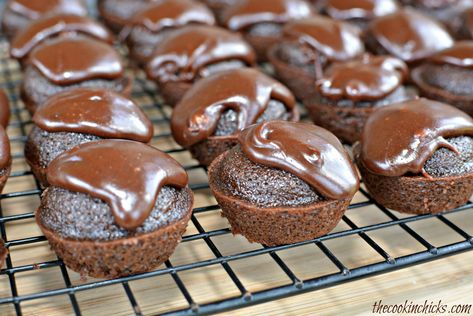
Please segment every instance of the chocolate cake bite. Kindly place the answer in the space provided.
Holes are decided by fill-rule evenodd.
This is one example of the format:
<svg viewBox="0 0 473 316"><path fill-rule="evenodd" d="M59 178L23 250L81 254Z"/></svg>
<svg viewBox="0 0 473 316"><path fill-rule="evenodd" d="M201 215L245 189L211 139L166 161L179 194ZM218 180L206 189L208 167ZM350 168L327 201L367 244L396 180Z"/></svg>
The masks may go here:
<svg viewBox="0 0 473 316"><path fill-rule="evenodd" d="M217 156L236 145L239 131L252 124L273 120L286 120L297 121L299 116L292 93L284 85L256 70L248 68L223 72L204 79L198 82L187 92L182 100L173 111L171 121L171 128L173 136L177 143L190 150L193 156L203 165L209 165Z"/></svg>
<svg viewBox="0 0 473 316"><path fill-rule="evenodd" d="M361 56L364 52L364 46L360 36L360 30L356 27L348 23L331 19L321 16L314 16L312 17L290 22L285 25L283 29L283 39L269 50L268 57L271 63L275 67L276 76L292 90L298 99L303 100L313 94L315 81L326 66L335 61L347 61Z"/></svg>
<svg viewBox="0 0 473 316"><path fill-rule="evenodd" d="M11 38L17 31L26 27L30 22L38 19L46 15L67 14L71 14L83 16L87 15L87 10L85 1L79 0L8 0L3 12L2 23L2 32Z"/></svg>
<svg viewBox="0 0 473 316"><path fill-rule="evenodd" d="M10 174L12 161L10 148L10 144L9 139L6 133L4 128L0 125L0 193L2 192L5 185Z"/></svg>
<svg viewBox="0 0 473 316"><path fill-rule="evenodd" d="M124 76L124 66L120 57L113 47L94 39L75 35L73 36L64 36L53 39L33 49L25 66L24 76L22 84L22 98L28 110L32 113L49 98L58 93L84 87L90 87L101 88L120 92L126 95L131 92L132 80Z"/></svg>
<svg viewBox="0 0 473 316"><path fill-rule="evenodd" d="M359 144L355 148L354 153L364 182L372 197L381 205L400 212L416 214L436 213L453 209L466 203L473 193L473 119L463 112L449 105L426 99L418 99L382 108L374 112L367 121Z"/></svg>
<svg viewBox="0 0 473 316"><path fill-rule="evenodd" d="M336 137L326 130L318 126L293 122L273 121L250 126L241 132L237 146L218 157L209 167L209 181L210 187L222 210L223 214L229 221L234 234L243 234L250 242L257 242L270 246L294 243L319 237L331 231L340 220L359 186L359 182L356 170L348 154Z"/></svg>
<svg viewBox="0 0 473 316"><path fill-rule="evenodd" d="M366 55L359 59L343 63L334 63L325 70L323 76L313 84L315 92L312 97L306 99L304 103L314 123L329 130L345 143L351 144L360 139L364 124L369 116L380 107L414 98L417 94L414 90L403 85L408 76L408 68L404 62L394 57Z"/></svg>
<svg viewBox="0 0 473 316"><path fill-rule="evenodd" d="M394 13L377 19L371 22L367 30L365 43L370 50L376 54L389 54L401 59L409 64L418 62L436 53L453 45L454 40L444 26L432 18L410 8L405 8Z"/></svg>
<svg viewBox="0 0 473 316"><path fill-rule="evenodd" d="M129 19L133 17L137 13L151 3L158 0L97 0L98 11L101 17L109 28L116 32L120 32L127 23Z"/></svg>
<svg viewBox="0 0 473 316"><path fill-rule="evenodd" d="M191 215L193 200L193 193L188 187L188 178L184 169L170 156L154 148L144 144L127 140L101 140L80 145L56 158L49 167L47 176L51 186L43 192L40 205L36 213L36 221L53 249L69 268L84 275L100 278L113 278L150 271L168 259L181 239Z"/></svg>
<svg viewBox="0 0 473 316"><path fill-rule="evenodd" d="M22 60L38 45L52 38L67 34L87 36L97 39L109 44L113 44L114 39L110 32L101 24L91 18L68 14L62 14L60 15L46 16L30 23L26 27L21 30L14 36L10 46L10 55L16 59Z"/></svg>
<svg viewBox="0 0 473 316"><path fill-rule="evenodd" d="M7 95L5 91L0 89L0 125L5 129L7 128L9 123L10 117L10 103Z"/></svg>
<svg viewBox="0 0 473 316"><path fill-rule="evenodd" d="M148 60L156 46L172 31L185 25L192 24L215 25L215 18L212 12L203 4L193 0L162 0L162 1L150 4L140 11L128 21L123 33L126 37L126 41L130 50L131 57L140 64L144 64Z"/></svg>
<svg viewBox="0 0 473 316"><path fill-rule="evenodd" d="M222 24L230 30L240 32L244 35L246 40L252 45L256 52L259 61L267 61L267 49L278 42L282 34L282 28L285 23L292 20L296 20L310 16L313 13L310 4L304 0L241 0L226 8L221 15Z"/></svg>
<svg viewBox="0 0 473 316"><path fill-rule="evenodd" d="M7 248L6 248L3 240L1 238L0 241L0 270L3 267L4 263L5 260L8 254L8 252Z"/></svg>
<svg viewBox="0 0 473 316"><path fill-rule="evenodd" d="M156 47L146 67L147 74L150 79L156 81L167 104L173 106L178 103L185 93L199 79L227 70L254 66L256 61L254 52L250 45L246 43L240 35L218 27L199 25L189 25L171 33Z"/></svg>
<svg viewBox="0 0 473 316"><path fill-rule="evenodd" d="M457 107L471 116L473 116L473 41L465 41L463 42L458 42L452 47L442 51L430 57L421 65L413 70L412 75L412 79L418 88L421 95L431 99L447 103Z"/></svg>
<svg viewBox="0 0 473 316"><path fill-rule="evenodd" d="M134 102L120 94L108 90L89 88L83 88L64 92L51 98L41 107L37 110L33 117L34 126L28 136L25 145L25 157L34 174L43 186L49 186L46 177L47 167L60 154L80 144L105 138L126 139L147 143L151 140L153 133L153 126L148 118Z"/></svg>

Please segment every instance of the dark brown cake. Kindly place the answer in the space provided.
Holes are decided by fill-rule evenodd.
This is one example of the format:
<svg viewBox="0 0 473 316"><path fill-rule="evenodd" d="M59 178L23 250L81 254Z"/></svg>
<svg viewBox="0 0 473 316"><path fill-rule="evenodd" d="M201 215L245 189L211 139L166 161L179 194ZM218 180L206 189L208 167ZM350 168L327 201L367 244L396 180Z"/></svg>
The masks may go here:
<svg viewBox="0 0 473 316"><path fill-rule="evenodd" d="M43 192L41 204L36 213L36 220L49 242L52 248L68 267L84 275L102 278L114 278L149 271L163 263L173 252L186 228L191 215L193 195L189 188L187 175L183 168L170 156L142 143L125 140L102 140L81 145L61 155L52 162L48 171L48 179L52 185Z"/></svg>
<svg viewBox="0 0 473 316"><path fill-rule="evenodd" d="M7 95L5 91L0 89L0 125L5 129L7 128L9 123L10 117L10 103Z"/></svg>
<svg viewBox="0 0 473 316"><path fill-rule="evenodd" d="M236 145L239 131L252 124L273 120L288 120L297 121L299 116L292 93L280 83L255 69L248 68L223 72L201 80L194 85L186 94L183 99L174 109L171 120L171 128L173 136L177 143L190 150L193 156L203 165L209 165L217 156Z"/></svg>
<svg viewBox="0 0 473 316"><path fill-rule="evenodd" d="M346 22L338 21L321 16L314 16L309 18L287 23L283 29L283 39L269 50L268 55L269 60L274 67L277 77L291 89L298 99L303 100L311 96L314 92L314 83L322 73L323 69L332 62L337 61L347 61L361 56L364 52L364 46L360 36L360 30Z"/></svg>
<svg viewBox="0 0 473 316"><path fill-rule="evenodd" d="M452 47L438 53L429 58L423 63L412 71L412 79L418 88L421 95L431 99L447 103L457 107L471 116L473 116L473 41L466 41L462 42L458 42Z"/></svg>
<svg viewBox="0 0 473 316"><path fill-rule="evenodd" d="M467 10L462 14L459 19L457 19L457 27L455 31L455 33L459 39L473 39L473 8Z"/></svg>
<svg viewBox="0 0 473 316"><path fill-rule="evenodd" d="M62 14L71 14L83 16L87 15L87 9L84 1L80 0L8 0L3 12L2 21L2 32L11 38L17 31L22 29L28 25L32 21L36 20L45 15Z"/></svg>
<svg viewBox="0 0 473 316"><path fill-rule="evenodd" d="M9 139L6 133L4 128L0 125L0 193L2 192L5 185L10 174L11 170L12 158L11 160L10 144Z"/></svg>
<svg viewBox="0 0 473 316"><path fill-rule="evenodd" d="M318 81L313 83L313 88L315 92L312 97L306 99L304 103L314 123L329 130L345 143L351 144L360 139L363 128L367 118L377 109L384 106L414 98L417 94L413 90L403 85L408 76L408 69L406 64L399 59L387 56L375 56L365 55L363 58L349 62L333 64L326 69L323 76Z"/></svg>
<svg viewBox="0 0 473 316"><path fill-rule="evenodd" d="M254 65L256 60L253 49L243 39L240 34L231 32L221 28L201 25L189 25L173 32L163 40L155 50L146 68L148 77L152 80L156 81L167 104L171 106L175 106L194 82L199 79L225 70L243 68Z"/></svg>
<svg viewBox="0 0 473 316"><path fill-rule="evenodd" d="M35 176L44 187L49 186L46 177L47 167L60 154L80 144L105 138L128 139L146 143L150 141L153 135L153 126L147 117L133 101L119 94L112 91L90 88L83 88L61 93L52 97L41 107L37 110L33 117L34 126L28 136L25 145L25 158Z"/></svg>
<svg viewBox="0 0 473 316"><path fill-rule="evenodd" d="M8 250L6 248L3 240L1 238L0 240L0 270L3 267L4 263L5 260L8 254Z"/></svg>
<svg viewBox="0 0 473 316"><path fill-rule="evenodd" d="M366 187L374 199L383 206L402 212L415 214L436 213L453 209L466 203L473 193L473 120L466 114L451 106L426 99L419 99L381 108L373 113L366 123L360 144L355 147L355 156Z"/></svg>
<svg viewBox="0 0 473 316"><path fill-rule="evenodd" d="M172 31L185 25L194 24L215 25L215 19L213 13L204 5L194 0L162 0L162 1L150 4L133 16L129 21L123 32L130 51L131 57L141 65L146 63L146 62L152 54L155 47Z"/></svg>
<svg viewBox="0 0 473 316"><path fill-rule="evenodd" d="M101 17L109 28L116 32L120 32L127 23L130 18L149 4L158 0L97 0L98 11Z"/></svg>
<svg viewBox="0 0 473 316"><path fill-rule="evenodd" d="M334 135L322 128L313 125L290 122L274 121L251 126L241 132L238 141L239 145L219 156L209 167L209 184L222 210L223 214L229 221L234 234L243 234L250 242L257 242L270 246L293 243L315 238L330 232L340 220L359 186L356 170L344 148Z"/></svg>
<svg viewBox="0 0 473 316"><path fill-rule="evenodd" d="M50 40L33 49L25 66L24 79L22 83L22 97L28 110L32 113L50 97L61 92L86 87L102 88L116 91L128 95L131 91L132 80L124 76L124 67L121 59L117 52L110 46L100 41L80 36L64 36Z"/></svg>
<svg viewBox="0 0 473 316"><path fill-rule="evenodd" d="M267 61L267 49L279 41L282 34L282 28L285 23L292 20L296 20L310 16L313 13L309 3L304 0L240 0L229 6L222 12L220 18L224 26L233 31L237 31L242 33L255 50L259 61Z"/></svg>

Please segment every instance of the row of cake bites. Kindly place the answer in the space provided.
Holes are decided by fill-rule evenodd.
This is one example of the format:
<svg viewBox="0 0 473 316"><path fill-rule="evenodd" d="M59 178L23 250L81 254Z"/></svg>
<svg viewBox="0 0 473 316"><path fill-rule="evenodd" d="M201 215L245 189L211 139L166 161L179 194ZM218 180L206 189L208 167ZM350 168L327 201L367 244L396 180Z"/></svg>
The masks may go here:
<svg viewBox="0 0 473 316"><path fill-rule="evenodd" d="M473 55L471 11L472 1L449 2L407 1L410 6L392 0L380 1L230 0L221 1L171 0L98 0L98 7L101 17L115 34L87 15L82 1L9 0L3 15L3 30L11 40L11 55L20 62L24 73L20 94L35 123L25 145L25 156L35 176L45 188L35 218L55 252L75 271L95 277L111 278L152 270L169 257L177 246L191 216L193 199L185 170L170 156L148 145L154 132L150 120L129 97L133 79L124 74L124 62L111 45L117 37L128 46L130 60L135 68L143 68L169 106L174 106L170 126L175 140L205 166L209 166L209 185L233 231L264 245L280 245L312 239L330 232L339 222L359 187L359 170L371 195L379 204L406 213L428 213L445 211L466 203L473 192L473 130L472 111ZM316 125L300 123L296 99L303 102ZM257 62L269 62L275 79L255 68ZM4 160L4 181L9 176L9 153ZM352 158L341 143L354 144Z"/></svg>

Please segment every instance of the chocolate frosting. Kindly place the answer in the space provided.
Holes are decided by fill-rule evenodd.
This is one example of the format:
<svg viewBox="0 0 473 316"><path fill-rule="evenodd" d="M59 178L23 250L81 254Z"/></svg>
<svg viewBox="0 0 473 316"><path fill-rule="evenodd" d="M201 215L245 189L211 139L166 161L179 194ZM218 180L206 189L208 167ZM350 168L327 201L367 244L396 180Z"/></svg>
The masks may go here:
<svg viewBox="0 0 473 316"><path fill-rule="evenodd" d="M398 10L399 6L395 0L328 0L325 6L325 10L329 16L337 20L360 19L371 19L392 13Z"/></svg>
<svg viewBox="0 0 473 316"><path fill-rule="evenodd" d="M4 90L0 90L0 125L4 128L6 129L9 123L10 117L10 106L8 97L5 92Z"/></svg>
<svg viewBox="0 0 473 316"><path fill-rule="evenodd" d="M354 101L369 100L369 101L382 99L397 89L407 77L408 73L408 68L406 64L399 59L388 56L379 56L365 55L362 59L341 63L336 63L330 66L326 71L323 78L316 82L318 91L324 96L331 99L349 99Z"/></svg>
<svg viewBox="0 0 473 316"><path fill-rule="evenodd" d="M68 15L64 14L60 15L49 16L42 18L30 23L25 29L19 31L14 38L11 44L10 54L14 58L20 59L24 57L37 45L44 40L59 34L69 32L80 33L91 36L111 44L113 43L113 37L109 31L101 24L89 18L75 15Z"/></svg>
<svg viewBox="0 0 473 316"><path fill-rule="evenodd" d="M454 41L445 28L439 23L431 18L411 9L404 9L392 14L377 19L370 24L369 29L376 40L388 53L408 62L413 62L428 57L436 52L452 46Z"/></svg>
<svg viewBox="0 0 473 316"><path fill-rule="evenodd" d="M202 71L205 66L215 63L227 60L240 60L251 66L255 64L255 54L253 50L243 39L238 33L233 33L224 29L216 27L200 25L194 26L186 26L181 29L175 31L163 40L156 48L147 66L147 73L150 78L157 79L162 82L173 81L185 81L192 82L197 75L204 77L207 75Z"/></svg>
<svg viewBox="0 0 473 316"><path fill-rule="evenodd" d="M146 143L150 141L153 135L153 125L147 117L135 103L122 95L110 90L87 88L81 88L61 93L52 97L42 106L36 111L33 117L33 122L43 130L50 132L73 132L98 136L104 138L118 138L134 140Z"/></svg>
<svg viewBox="0 0 473 316"><path fill-rule="evenodd" d="M473 41L465 41L461 42L458 42L452 47L442 51L432 56L429 60L434 63L441 64L447 64L467 68L473 68Z"/></svg>
<svg viewBox="0 0 473 316"><path fill-rule="evenodd" d="M9 139L6 133L4 128L0 126L0 169L6 168L10 163L11 161L10 144Z"/></svg>
<svg viewBox="0 0 473 316"><path fill-rule="evenodd" d="M142 225L153 209L162 186L175 186L179 188L185 187L188 183L187 173L172 157L152 147L142 143L125 140L102 140L83 144L62 154L52 161L47 171L47 177L50 184L70 191L88 194L93 197L101 199L108 204L117 224L126 229L132 230Z"/></svg>
<svg viewBox="0 0 473 316"><path fill-rule="evenodd" d="M14 12L18 14L26 17L30 19L38 19L41 15L46 14L67 13L84 16L87 15L87 9L84 2L80 0L10 0L8 3L8 8Z"/></svg>
<svg viewBox="0 0 473 316"><path fill-rule="evenodd" d="M187 92L182 100L173 111L171 122L171 127L175 140L184 147L189 147L202 141L214 134L222 114L227 110L232 109L238 113L238 131L256 122L266 109L271 99L277 100L284 104L293 115L293 119L297 118L294 96L285 86L255 69L243 68L217 74L199 81Z"/></svg>
<svg viewBox="0 0 473 316"><path fill-rule="evenodd" d="M268 22L281 24L293 20L310 16L312 12L310 5L304 0L241 0L230 6L223 12L224 25L231 30L238 31L259 23Z"/></svg>
<svg viewBox="0 0 473 316"><path fill-rule="evenodd" d="M360 30L348 23L333 20L329 18L321 16L314 16L312 17L290 22L285 25L283 29L285 37L291 40L296 40L300 43L307 46L316 52L324 55L330 60L334 60L343 61L354 58L360 55L364 52L364 46L360 36Z"/></svg>
<svg viewBox="0 0 473 316"><path fill-rule="evenodd" d="M430 177L424 170L424 164L438 148L445 147L457 153L459 152L444 138L462 136L473 136L473 119L465 113L449 105L421 98L377 109L368 119L362 133L360 159L364 166L373 173L391 177L402 176L408 173L422 174L426 177Z"/></svg>
<svg viewBox="0 0 473 316"><path fill-rule="evenodd" d="M329 199L339 199L352 198L359 188L359 181L356 170L349 156L340 141L330 132L320 127L310 124L281 121L272 121L250 126L241 132L239 138L239 143L244 154L252 161L259 164L284 170L302 179L314 188L318 192Z"/></svg>
<svg viewBox="0 0 473 316"><path fill-rule="evenodd" d="M120 58L117 52L110 46L104 43L90 38L78 37L62 37L52 40L37 47L31 52L29 62L46 78L56 84L61 85L68 85L87 80L99 78L108 79L116 79L122 76L124 69Z"/></svg>
<svg viewBox="0 0 473 316"><path fill-rule="evenodd" d="M178 27L193 23L211 25L215 25L215 18L212 12L204 5L192 0L166 0L151 4L139 12L131 19L130 24L143 26L153 32L160 32L163 28L174 27Z"/></svg>

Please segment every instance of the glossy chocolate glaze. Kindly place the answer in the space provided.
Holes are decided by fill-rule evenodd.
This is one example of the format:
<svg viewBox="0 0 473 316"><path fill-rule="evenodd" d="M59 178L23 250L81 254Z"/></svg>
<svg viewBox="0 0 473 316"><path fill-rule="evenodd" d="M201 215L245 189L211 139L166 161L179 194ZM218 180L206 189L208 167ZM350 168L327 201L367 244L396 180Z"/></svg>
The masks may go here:
<svg viewBox="0 0 473 316"><path fill-rule="evenodd" d="M250 66L254 65L256 60L255 54L253 50L243 39L239 34L231 32L221 28L201 25L190 25L175 31L162 41L155 50L147 66L147 73L150 78L155 79L161 82L176 81L192 82L196 76L206 77L208 75L203 71L203 67L219 62L231 60L239 60Z"/></svg>
<svg viewBox="0 0 473 316"><path fill-rule="evenodd" d="M47 177L51 185L75 192L86 193L93 197L101 199L107 203L111 209L117 224L123 228L132 230L142 225L153 209L162 186L175 186L179 188L185 187L188 183L187 173L172 157L150 146L137 142L125 140L101 140L80 145L54 159L48 168Z"/></svg>
<svg viewBox="0 0 473 316"><path fill-rule="evenodd" d="M60 13L67 13L84 16L87 15L87 9L84 1L78 0L10 0L7 5L9 9L18 14L26 17L30 19L38 19L41 15L45 14Z"/></svg>
<svg viewBox="0 0 473 316"><path fill-rule="evenodd" d="M223 17L223 24L228 28L235 31L239 31L256 24L265 22L281 24L293 20L310 16L312 12L310 5L304 0L242 0L230 6L222 13Z"/></svg>
<svg viewBox="0 0 473 316"><path fill-rule="evenodd" d="M9 139L6 133L4 128L0 126L0 169L6 168L9 165L11 161L11 157L10 144Z"/></svg>
<svg viewBox="0 0 473 316"><path fill-rule="evenodd" d="M445 28L438 22L412 9L407 8L397 12L377 19L372 22L369 27L369 32L379 44L390 54L402 59L407 62L413 62L428 57L436 52L452 46L454 41Z"/></svg>
<svg viewBox="0 0 473 316"><path fill-rule="evenodd" d="M250 126L241 132L239 138L239 142L242 152L253 162L267 166L281 169L297 176L313 187L317 192L330 199L342 199L352 197L357 191L359 187L359 181L356 170L348 154L338 139L328 131L316 125L282 121L272 121Z"/></svg>
<svg viewBox="0 0 473 316"><path fill-rule="evenodd" d="M287 39L297 41L301 44L306 46L313 50L315 54L322 54L330 60L334 60L343 61L355 58L364 52L364 46L361 40L359 29L347 23L333 20L329 18L321 16L315 16L309 18L293 21L286 24L283 29L284 35Z"/></svg>
<svg viewBox="0 0 473 316"><path fill-rule="evenodd" d="M327 0L324 9L330 17L338 20L361 19L371 19L393 13L399 9L399 6L395 0Z"/></svg>
<svg viewBox="0 0 473 316"><path fill-rule="evenodd" d="M103 89L85 88L81 88L61 93L50 98L44 105L38 108L33 117L34 123L47 132L68 132L85 134L98 136L104 138L128 139L148 143L153 135L153 125L147 117L135 103L122 95L112 91Z"/></svg>
<svg viewBox="0 0 473 316"><path fill-rule="evenodd" d="M116 79L122 76L124 69L119 55L112 47L102 42L88 38L80 37L61 37L52 40L37 47L32 51L29 57L29 62L46 78L56 84L61 85L67 85L98 78L105 79Z"/></svg>
<svg viewBox="0 0 473 316"><path fill-rule="evenodd" d="M15 36L11 43L10 53L12 57L19 59L24 57L37 45L46 39L62 33L73 32L91 36L108 43L112 44L114 39L110 32L101 24L91 18L68 14L48 16L32 22L24 29L19 31Z"/></svg>
<svg viewBox="0 0 473 316"><path fill-rule="evenodd" d="M372 101L382 99L393 92L402 85L408 74L408 67L402 60L393 57L365 55L362 59L341 63L336 63L330 66L325 72L323 78L317 81L317 90L325 97L336 100L343 99L349 99L355 101L367 100Z"/></svg>
<svg viewBox="0 0 473 316"><path fill-rule="evenodd" d="M10 117L10 105L8 97L5 91L0 89L0 125L4 128L6 129L9 123Z"/></svg>
<svg viewBox="0 0 473 316"><path fill-rule="evenodd" d="M452 47L442 51L436 54L429 58L429 62L430 61L437 64L447 64L464 68L473 68L473 41L465 41L461 42L458 42Z"/></svg>
<svg viewBox="0 0 473 316"><path fill-rule="evenodd" d="M285 86L255 69L244 68L220 73L199 81L187 92L182 100L173 111L171 122L171 127L175 140L184 147L188 147L198 143L213 135L224 112L231 109L238 113L238 131L256 122L259 117L264 113L271 99L277 100L284 104L288 111L292 113L293 119L297 117L294 96Z"/></svg>
<svg viewBox="0 0 473 316"><path fill-rule="evenodd" d="M422 98L380 108L372 114L367 121L362 133L360 159L364 166L373 173L392 177L405 175L409 173L420 174L429 177L424 168L425 163L438 148L445 147L454 152L459 153L445 138L464 136L473 136L473 119L465 113L449 105Z"/></svg>
<svg viewBox="0 0 473 316"><path fill-rule="evenodd" d="M137 13L129 22L129 26L142 26L153 32L158 32L165 28L180 27L192 23L210 25L215 25L215 18L212 12L204 5L193 0L165 0L156 3L152 3L142 10Z"/></svg>

